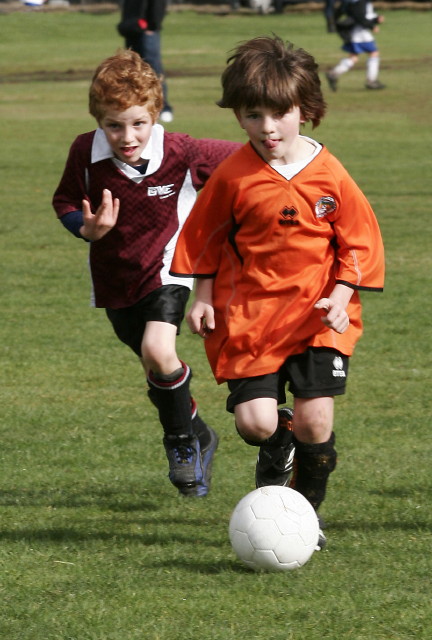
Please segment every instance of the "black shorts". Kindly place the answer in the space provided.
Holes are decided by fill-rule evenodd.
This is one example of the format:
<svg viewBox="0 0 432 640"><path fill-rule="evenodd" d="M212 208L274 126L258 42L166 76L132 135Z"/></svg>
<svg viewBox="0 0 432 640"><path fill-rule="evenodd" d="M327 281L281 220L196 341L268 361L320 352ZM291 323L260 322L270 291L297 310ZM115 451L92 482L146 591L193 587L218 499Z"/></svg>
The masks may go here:
<svg viewBox="0 0 432 640"><path fill-rule="evenodd" d="M141 345L146 323L150 321L164 322L175 325L179 335L181 323L184 317L185 309L190 293L189 289L182 285L164 285L152 292L133 306L119 309L106 308L106 313L118 338L132 349L141 358Z"/></svg>
<svg viewBox="0 0 432 640"><path fill-rule="evenodd" d="M276 399L279 405L286 403L285 388L288 382L288 391L298 398L311 398L341 395L345 393L346 383L348 373L349 357L331 348L318 348L310 347L304 353L288 357L278 372L255 377L229 380L228 385L230 392L226 405L227 411L233 413L235 405L257 398L267 397Z"/></svg>

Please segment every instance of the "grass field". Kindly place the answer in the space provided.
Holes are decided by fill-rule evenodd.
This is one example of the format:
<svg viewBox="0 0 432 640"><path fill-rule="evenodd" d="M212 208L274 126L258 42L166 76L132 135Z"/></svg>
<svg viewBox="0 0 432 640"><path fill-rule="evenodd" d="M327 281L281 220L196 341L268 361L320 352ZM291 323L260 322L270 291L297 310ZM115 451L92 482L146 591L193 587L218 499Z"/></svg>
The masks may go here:
<svg viewBox="0 0 432 640"><path fill-rule="evenodd" d="M364 63L342 79L337 94L326 93L330 111L314 135L341 159L368 196L379 218L386 246L387 278L385 293L364 295L365 333L352 360L348 393L336 402L336 426L339 460L322 513L328 523L328 547L300 570L283 574L253 574L242 568L231 552L226 529L232 508L253 486L255 452L242 444L224 407L226 391L214 383L199 340L183 329L178 350L194 370L193 390L205 418L220 432L221 442L214 468L213 492L204 501L181 500L169 483L158 421L146 397L144 378L132 355L114 337L102 311L88 307L87 247L65 232L56 220L50 202L74 136L94 126L86 108L89 78L96 64L123 43L116 34L117 12L94 13L83 11L29 11L0 14L1 225L0 230L0 422L0 639L13 640L426 640L432 636L431 585L431 352L430 255L431 99L430 12L385 10L386 22L379 36L385 92L364 91ZM241 39L274 32L313 52L324 71L340 58L338 37L326 33L320 12L263 16L174 11L167 17L163 34L164 58L176 119L170 128L195 135L244 139L231 114L213 105L219 96L219 77L228 51Z"/></svg>

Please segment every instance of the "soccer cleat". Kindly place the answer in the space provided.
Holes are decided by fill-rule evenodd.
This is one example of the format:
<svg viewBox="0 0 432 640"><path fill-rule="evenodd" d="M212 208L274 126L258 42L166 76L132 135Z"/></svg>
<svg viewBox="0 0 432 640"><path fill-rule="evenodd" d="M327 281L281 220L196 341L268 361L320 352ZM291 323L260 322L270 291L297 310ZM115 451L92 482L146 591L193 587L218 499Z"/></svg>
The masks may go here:
<svg viewBox="0 0 432 640"><path fill-rule="evenodd" d="M315 549L316 551L320 551L321 550L326 546L327 540L322 530L325 526L324 522L318 513L317 515L319 526L319 533L317 545Z"/></svg>
<svg viewBox="0 0 432 640"><path fill-rule="evenodd" d="M326 78L328 82L330 89L335 92L337 91L337 87L338 81L337 77L332 71L326 73Z"/></svg>
<svg viewBox="0 0 432 640"><path fill-rule="evenodd" d="M326 537L323 532L321 528L320 527L319 532L318 541L315 550L318 551L322 550L326 545L327 541Z"/></svg>
<svg viewBox="0 0 432 640"><path fill-rule="evenodd" d="M197 484L196 489L196 496L201 497L206 496L210 489L212 473L212 465L215 452L218 446L219 439L215 431L206 424L210 439L208 444L201 449L202 475L203 475L201 483Z"/></svg>
<svg viewBox="0 0 432 640"><path fill-rule="evenodd" d="M273 485L282 486L288 486L292 474L295 449L292 436L292 423L293 411L289 408L285 407L278 410L279 418L279 426L285 428L285 432L283 436L283 441L276 444L272 444L266 443L261 445L257 459L255 479L257 488Z"/></svg>
<svg viewBox="0 0 432 640"><path fill-rule="evenodd" d="M385 88L385 85L380 82L381 81L376 80L374 81L367 81L365 85L365 88L371 90L380 90Z"/></svg>
<svg viewBox="0 0 432 640"><path fill-rule="evenodd" d="M165 435L163 442L168 460L169 464L169 472L168 476L172 484L177 487L180 493L186 496L193 496L197 495L198 488L203 482L203 471L200 447L198 439L194 436L185 436Z"/></svg>

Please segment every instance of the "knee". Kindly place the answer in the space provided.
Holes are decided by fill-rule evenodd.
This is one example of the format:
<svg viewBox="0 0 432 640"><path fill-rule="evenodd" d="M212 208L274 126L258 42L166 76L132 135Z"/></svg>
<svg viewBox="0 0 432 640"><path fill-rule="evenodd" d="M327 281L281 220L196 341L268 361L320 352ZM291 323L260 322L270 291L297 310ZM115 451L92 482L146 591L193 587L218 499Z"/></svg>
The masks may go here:
<svg viewBox="0 0 432 640"><path fill-rule="evenodd" d="M241 437L247 442L254 443L258 443L270 437L276 430L278 422L277 401L272 398L257 398L236 405L234 411L237 430Z"/></svg>
<svg viewBox="0 0 432 640"><path fill-rule="evenodd" d="M166 356L160 348L159 346L151 345L146 345L144 342L141 347L142 359L144 363L146 368L150 370L159 370L161 366L166 358Z"/></svg>
<svg viewBox="0 0 432 640"><path fill-rule="evenodd" d="M241 438L248 444L259 444L273 435L277 426L277 418L273 421L268 421L270 420L263 421L255 417L251 417L247 418L236 416L236 428Z"/></svg>
<svg viewBox="0 0 432 640"><path fill-rule="evenodd" d="M327 442L331 435L333 427L333 421L324 416L317 415L312 419L296 420L296 416L294 412L293 426L293 430L296 437L300 441L311 444Z"/></svg>
<svg viewBox="0 0 432 640"><path fill-rule="evenodd" d="M142 354L142 359L145 369L157 373L169 374L181 366L180 362L176 354L175 350L168 349L161 344L152 344L150 345L143 343L141 348Z"/></svg>
<svg viewBox="0 0 432 640"><path fill-rule="evenodd" d="M242 424L240 427L236 422L236 427L239 434L242 439L248 444L259 444L266 439L272 435L272 432L270 431L264 426L257 424Z"/></svg>

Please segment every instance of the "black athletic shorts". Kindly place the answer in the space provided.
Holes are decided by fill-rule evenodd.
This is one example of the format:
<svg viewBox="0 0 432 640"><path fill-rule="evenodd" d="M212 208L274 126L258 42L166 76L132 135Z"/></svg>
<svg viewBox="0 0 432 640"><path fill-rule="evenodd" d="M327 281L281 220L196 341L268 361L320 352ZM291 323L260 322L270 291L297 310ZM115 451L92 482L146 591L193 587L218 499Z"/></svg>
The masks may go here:
<svg viewBox="0 0 432 640"><path fill-rule="evenodd" d="M141 345L145 327L148 321L155 321L164 322L175 325L179 334L182 321L185 313L185 309L190 293L190 289L182 285L164 285L152 292L133 306L119 309L106 308L106 313L118 338L132 349L141 358Z"/></svg>
<svg viewBox="0 0 432 640"><path fill-rule="evenodd" d="M331 348L320 348L310 347L304 353L288 357L278 372L255 377L229 380L228 385L230 392L226 405L227 411L233 413L235 405L257 398L267 397L276 399L280 405L286 403L285 388L288 382L288 390L294 397L303 398L311 398L341 395L345 393L346 383L348 373L349 357Z"/></svg>

